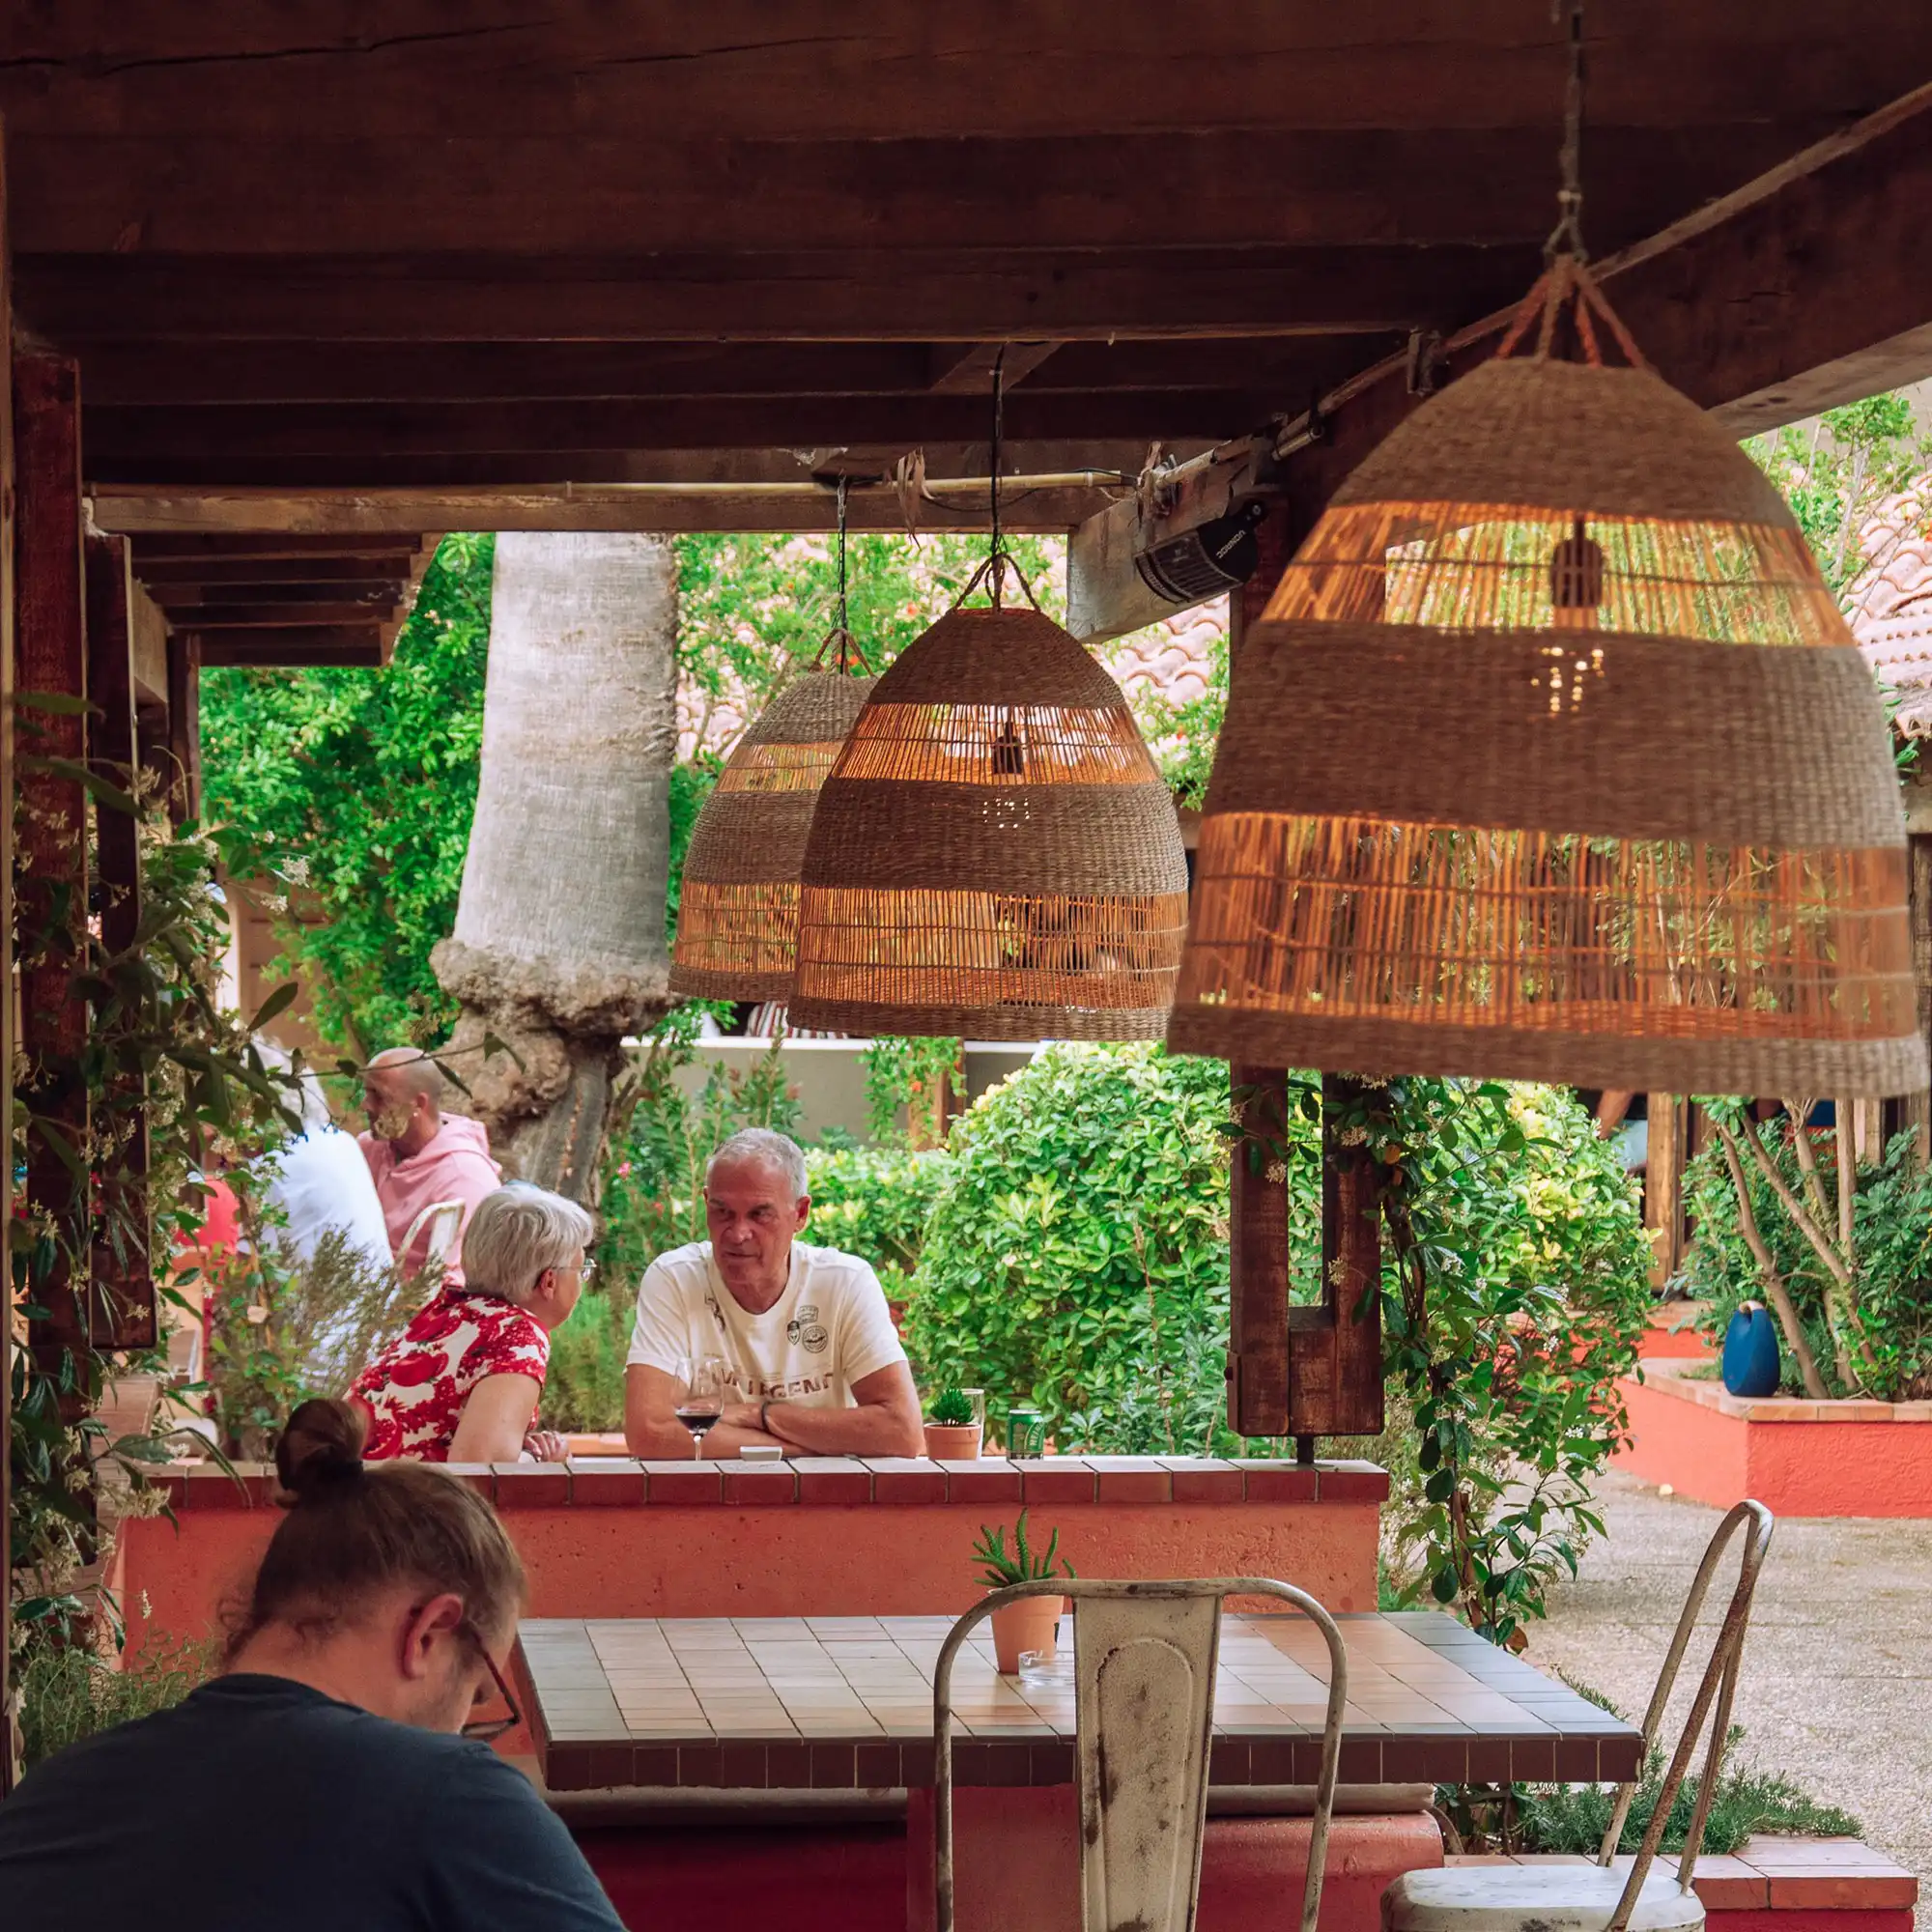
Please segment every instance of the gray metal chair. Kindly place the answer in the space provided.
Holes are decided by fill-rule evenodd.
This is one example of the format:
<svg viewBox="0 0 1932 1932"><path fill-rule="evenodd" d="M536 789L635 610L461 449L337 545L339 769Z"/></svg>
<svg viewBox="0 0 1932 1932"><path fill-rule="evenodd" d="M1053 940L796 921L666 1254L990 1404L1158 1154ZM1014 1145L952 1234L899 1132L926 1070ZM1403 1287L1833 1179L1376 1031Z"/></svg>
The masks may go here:
<svg viewBox="0 0 1932 1932"><path fill-rule="evenodd" d="M1316 1932L1348 1687L1346 1656L1337 1624L1314 1598L1291 1585L1264 1577L1144 1580L1057 1579L1014 1585L992 1593L957 1621L941 1650L933 1681L935 1755L934 1866L936 1932L954 1932L952 1684L954 1659L971 1631L1000 1607L1029 1596L1066 1596L1074 1601L1076 1747L1085 1932L1192 1932L1198 1896L1222 1602L1229 1595L1277 1598L1317 1625L1329 1651L1330 1678L1300 1932Z"/></svg>
<svg viewBox="0 0 1932 1932"><path fill-rule="evenodd" d="M1720 1771L1750 1605L1776 1521L1764 1505L1747 1499L1729 1512L1711 1540L1692 1583L1643 1722L1643 1756L1648 1757L1716 1568L1736 1532L1748 1524L1737 1584L1662 1787L1659 1802L1626 1877L1612 1865L1636 1786L1634 1780L1622 1785L1595 1864L1501 1865L1433 1869L1406 1874L1384 1892L1381 1918L1385 1932L1697 1932L1706 1915L1693 1888L1695 1863ZM1676 1877L1652 1871L1662 1833L1708 1718L1712 1734Z"/></svg>

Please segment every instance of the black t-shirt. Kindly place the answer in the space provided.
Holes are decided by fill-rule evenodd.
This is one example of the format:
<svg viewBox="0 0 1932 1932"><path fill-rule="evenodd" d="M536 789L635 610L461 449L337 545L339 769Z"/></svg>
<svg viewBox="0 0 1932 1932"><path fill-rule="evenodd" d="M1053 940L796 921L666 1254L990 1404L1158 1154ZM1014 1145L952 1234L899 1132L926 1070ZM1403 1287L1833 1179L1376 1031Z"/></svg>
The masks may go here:
<svg viewBox="0 0 1932 1932"><path fill-rule="evenodd" d="M0 1921L22 1932L92 1932L121 1924L151 1932L624 1932L621 1923L566 1830L521 1774L481 1743L395 1723L284 1678L239 1673L211 1682L174 1708L80 1742L35 1768L0 1808Z"/></svg>

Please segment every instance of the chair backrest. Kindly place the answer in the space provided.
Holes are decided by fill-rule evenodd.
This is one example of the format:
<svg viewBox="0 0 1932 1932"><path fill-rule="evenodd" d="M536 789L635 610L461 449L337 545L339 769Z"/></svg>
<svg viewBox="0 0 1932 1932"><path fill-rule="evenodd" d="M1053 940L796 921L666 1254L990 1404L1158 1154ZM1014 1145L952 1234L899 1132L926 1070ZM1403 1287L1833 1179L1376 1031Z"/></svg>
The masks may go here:
<svg viewBox="0 0 1932 1932"><path fill-rule="evenodd" d="M1710 1541L1693 1580L1643 1722L1643 1757L1649 1758L1696 1620L1722 1554L1739 1528L1747 1529L1739 1577L1616 1911L1605 1932L1624 1932L1653 1862L1700 1734L1710 1719L1710 1740L1679 1868L1680 1890L1690 1891L1697 1856L1720 1772L1751 1602L1775 1526L1774 1515L1761 1503L1747 1499L1728 1513ZM1636 1787L1634 1779L1622 1785L1600 1851L1599 1863L1607 1867L1614 1859Z"/></svg>
<svg viewBox="0 0 1932 1932"><path fill-rule="evenodd" d="M456 1243L462 1230L464 1204L460 1201L447 1201L427 1206L414 1217L398 1251L397 1258L399 1267L405 1264L420 1235L428 1227L428 1237L423 1265L428 1268L441 1264L449 1251Z"/></svg>
<svg viewBox="0 0 1932 1932"><path fill-rule="evenodd" d="M1326 1610L1306 1592L1270 1578L1224 1578L1159 1580L1044 1579L994 1591L956 1622L940 1652L933 1682L935 1756L934 1852L935 1932L953 1932L952 1677L955 1657L972 1629L1004 1605L1036 1595L1067 1596L1075 1602L1076 1773L1082 1824L1083 1926L1092 1932L1191 1932L1197 1905L1222 1603L1229 1595L1275 1598L1314 1621L1329 1651L1330 1682L1301 1916L1301 1932L1316 1932L1347 1693L1347 1662L1340 1632Z"/></svg>

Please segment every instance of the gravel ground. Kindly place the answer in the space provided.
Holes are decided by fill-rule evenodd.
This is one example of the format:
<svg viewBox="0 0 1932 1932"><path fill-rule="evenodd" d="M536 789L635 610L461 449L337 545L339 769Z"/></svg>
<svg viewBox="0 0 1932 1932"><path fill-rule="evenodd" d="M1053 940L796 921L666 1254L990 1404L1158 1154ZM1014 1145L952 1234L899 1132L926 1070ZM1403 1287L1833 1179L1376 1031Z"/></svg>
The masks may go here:
<svg viewBox="0 0 1932 1932"><path fill-rule="evenodd" d="M1779 1521L1759 1585L1738 1694L1737 1721L1746 1728L1743 1748L1768 1770L1782 1772L1820 1802L1835 1804L1861 1820L1867 1840L1920 1875L1922 1892L1932 1894L1932 1521L1791 1519ZM1554 1592L1548 1625L1532 1627L1527 1662L1601 1690L1634 1719L1641 1716L1699 1556L1721 1516L1713 1508L1661 1496L1629 1477L1609 1475L1602 1495L1608 1534L1585 1554L1578 1580ZM1714 1621L1736 1575L1728 1563L1706 1609ZM1932 1898L1920 1899L1919 1932L1932 1932ZM1693 1644L1683 1674L1690 1685L1703 1655Z"/></svg>

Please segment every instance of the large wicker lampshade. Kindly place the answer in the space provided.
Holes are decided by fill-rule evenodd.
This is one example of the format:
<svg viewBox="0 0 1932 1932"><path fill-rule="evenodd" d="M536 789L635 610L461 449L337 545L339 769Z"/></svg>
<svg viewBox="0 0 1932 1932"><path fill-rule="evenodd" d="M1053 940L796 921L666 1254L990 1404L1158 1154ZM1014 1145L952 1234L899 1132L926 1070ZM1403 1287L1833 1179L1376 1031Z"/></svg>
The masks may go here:
<svg viewBox="0 0 1932 1932"><path fill-rule="evenodd" d="M786 683L741 739L699 812L686 855L669 987L673 993L696 998L783 1002L790 996L795 958L799 874L816 799L875 680L836 670L808 669Z"/></svg>
<svg viewBox="0 0 1932 1932"><path fill-rule="evenodd" d="M803 867L797 973L790 1012L797 1025L843 1032L989 1038L1158 1037L1166 1018L1185 923L1186 870L1174 805L1147 752L1119 687L1068 633L1034 609L956 607L915 641L878 680L816 805Z"/></svg>
<svg viewBox="0 0 1932 1932"><path fill-rule="evenodd" d="M1238 653L1198 846L1193 918L1168 1040L1177 1048L1264 1065L1534 1078L1639 1090L1841 1094L1896 1093L1927 1080L1909 954L1904 828L1885 720L1871 679L1785 503L1721 428L1647 368L1578 264L1559 257L1493 358L1420 408L1338 490Z"/></svg>

